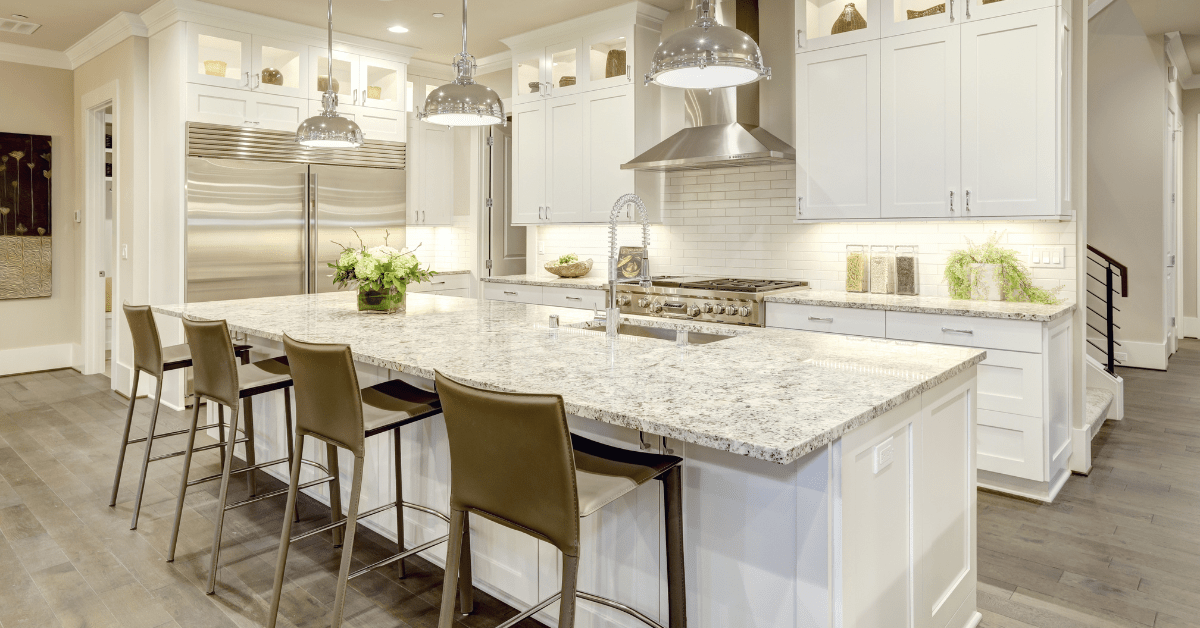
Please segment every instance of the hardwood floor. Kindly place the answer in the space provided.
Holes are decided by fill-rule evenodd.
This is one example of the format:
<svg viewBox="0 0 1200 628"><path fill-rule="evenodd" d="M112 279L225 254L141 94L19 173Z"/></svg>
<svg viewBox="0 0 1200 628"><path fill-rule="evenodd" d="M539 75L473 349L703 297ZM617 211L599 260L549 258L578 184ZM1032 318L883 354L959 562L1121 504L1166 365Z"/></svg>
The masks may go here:
<svg viewBox="0 0 1200 628"><path fill-rule="evenodd" d="M251 627L264 625L283 505L272 500L231 512L228 518L217 595L203 594L217 486L212 482L189 492L177 562L164 562L181 459L152 464L138 531L127 530L142 448L131 447L117 508L106 507L126 401L108 392L105 378L67 370L0 378L0 626ZM1093 474L1071 478L1054 505L1041 505L981 491L979 502L980 606L984 628L1200 627L1200 375L1200 341L1185 341L1165 372L1124 369L1126 420L1107 423L1096 440ZM414 559L402 581L388 567L353 581L346 606L347 626L435 627L442 572L426 561ZM323 534L293 545L279 626L328 626L338 555ZM495 626L516 612L480 591L476 613L459 621L464 628ZM392 553L387 540L364 530L354 560L360 566ZM329 512L312 500L302 502L302 529L324 522ZM218 472L216 451L197 454L196 475ZM165 430L185 427L183 415L164 409L159 419ZM148 420L149 402L140 402L134 430L141 437ZM260 491L280 485L260 474ZM177 449L177 438L155 450ZM230 490L244 491L244 483L235 482ZM541 626L527 619L520 628Z"/></svg>
<svg viewBox="0 0 1200 628"><path fill-rule="evenodd" d="M979 602L984 628L1169 627L1200 626L1200 341L1184 340L1166 372L1120 368L1119 373L1125 380L1125 420L1107 422L1093 444L1094 471L1087 477L1072 476L1053 505L1040 505L981 491L979 497Z"/></svg>

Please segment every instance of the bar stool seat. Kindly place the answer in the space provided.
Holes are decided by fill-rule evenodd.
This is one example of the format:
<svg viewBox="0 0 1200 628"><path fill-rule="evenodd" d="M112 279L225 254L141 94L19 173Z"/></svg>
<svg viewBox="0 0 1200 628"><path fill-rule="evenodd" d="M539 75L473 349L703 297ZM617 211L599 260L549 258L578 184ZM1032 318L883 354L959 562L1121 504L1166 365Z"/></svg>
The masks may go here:
<svg viewBox="0 0 1200 628"><path fill-rule="evenodd" d="M365 436L370 437L429 417L440 412L440 402L436 393L424 390L400 380L392 380L361 390L364 428Z"/></svg>
<svg viewBox="0 0 1200 628"><path fill-rule="evenodd" d="M572 433L571 437L575 463L580 516L587 517L643 484L653 480L682 462L681 457L628 450L600 443Z"/></svg>
<svg viewBox="0 0 1200 628"><path fill-rule="evenodd" d="M286 355L246 364L238 365L239 397L244 398L286 388L292 386L292 380Z"/></svg>

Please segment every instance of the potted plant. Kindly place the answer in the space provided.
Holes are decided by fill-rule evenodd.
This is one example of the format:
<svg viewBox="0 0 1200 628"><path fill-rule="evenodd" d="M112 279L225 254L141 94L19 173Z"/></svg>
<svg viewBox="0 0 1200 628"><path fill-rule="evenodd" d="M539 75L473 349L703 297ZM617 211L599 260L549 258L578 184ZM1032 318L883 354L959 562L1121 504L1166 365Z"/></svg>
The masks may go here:
<svg viewBox="0 0 1200 628"><path fill-rule="evenodd" d="M365 312L390 313L405 311L407 284L428 281L436 272L429 269L421 269L415 254L415 249L401 251L387 245L388 234L385 230L385 244L367 249L360 238L360 248L350 248L337 243L343 250L337 261L327 265L336 271L333 280L339 288L354 286L358 289L357 310Z"/></svg>
<svg viewBox="0 0 1200 628"><path fill-rule="evenodd" d="M998 246L1000 233L993 233L983 244L975 244L968 239L966 248L954 251L949 256L944 276L948 283L951 298L967 300L1000 300L1046 304L1057 304L1062 300L1057 296L1062 286L1049 290L1034 285L1026 267L1019 259L1016 251Z"/></svg>

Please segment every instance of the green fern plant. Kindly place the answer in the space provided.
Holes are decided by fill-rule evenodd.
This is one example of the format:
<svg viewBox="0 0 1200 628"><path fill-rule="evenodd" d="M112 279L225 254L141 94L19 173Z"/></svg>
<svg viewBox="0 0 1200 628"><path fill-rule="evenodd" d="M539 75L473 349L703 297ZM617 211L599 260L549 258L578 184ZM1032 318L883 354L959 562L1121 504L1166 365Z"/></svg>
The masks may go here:
<svg viewBox="0 0 1200 628"><path fill-rule="evenodd" d="M1062 302L1058 295L1064 286L1048 290L1034 285L1027 268L1019 259L1016 251L999 246L1000 233L994 232L984 243L976 244L967 238L967 248L954 251L949 256L944 276L949 286L950 295L953 299L970 300L981 280L976 264L996 264L999 268L1000 289L1004 300L1052 305Z"/></svg>

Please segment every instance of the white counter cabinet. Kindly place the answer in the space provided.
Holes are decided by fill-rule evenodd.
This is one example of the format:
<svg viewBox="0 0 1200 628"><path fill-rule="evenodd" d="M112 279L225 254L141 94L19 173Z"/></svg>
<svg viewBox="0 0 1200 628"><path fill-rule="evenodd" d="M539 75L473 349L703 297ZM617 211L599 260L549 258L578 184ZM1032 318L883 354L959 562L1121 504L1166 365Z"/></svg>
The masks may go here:
<svg viewBox="0 0 1200 628"><path fill-rule="evenodd" d="M979 366L977 403L979 486L1044 501L1052 501L1069 476L1068 461L1070 453L1069 422L1072 317L1063 316L1049 322L782 303L768 303L767 326L986 349L987 357Z"/></svg>

